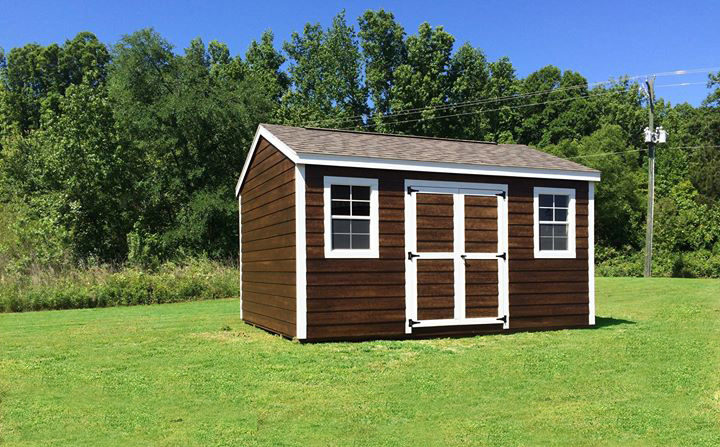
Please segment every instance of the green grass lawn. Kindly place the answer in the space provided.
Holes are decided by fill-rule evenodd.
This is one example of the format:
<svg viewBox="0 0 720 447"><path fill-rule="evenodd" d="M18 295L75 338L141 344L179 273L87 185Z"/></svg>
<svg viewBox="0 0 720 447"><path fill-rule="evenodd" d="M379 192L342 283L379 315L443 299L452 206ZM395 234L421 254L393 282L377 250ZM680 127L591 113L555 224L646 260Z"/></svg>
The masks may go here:
<svg viewBox="0 0 720 447"><path fill-rule="evenodd" d="M160 446L321 445L393 446L456 445L720 445L720 280L630 279L598 279L598 328L453 339L300 345L268 334L240 322L237 299L161 305L0 315L0 444L11 446Z"/></svg>

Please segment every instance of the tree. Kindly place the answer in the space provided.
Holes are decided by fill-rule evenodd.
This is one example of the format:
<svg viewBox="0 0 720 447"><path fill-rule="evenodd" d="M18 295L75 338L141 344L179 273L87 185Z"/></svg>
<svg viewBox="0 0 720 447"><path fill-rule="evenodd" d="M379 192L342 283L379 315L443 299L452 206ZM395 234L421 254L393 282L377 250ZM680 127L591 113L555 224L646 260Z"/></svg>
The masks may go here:
<svg viewBox="0 0 720 447"><path fill-rule="evenodd" d="M281 70L281 68L286 59L274 47L273 42L274 38L271 31L266 31L261 36L260 43L254 40L250 45L246 53L245 59L246 73L249 81L257 86L257 90L266 93L271 104L277 107L282 96L287 92L290 82L286 73Z"/></svg>
<svg viewBox="0 0 720 447"><path fill-rule="evenodd" d="M36 44L29 44L22 47L12 49L7 55L7 60L0 64L0 79L6 92L0 107L7 120L15 124L23 134L39 127L43 110L57 112L57 103L70 85L76 85L85 80L89 83L96 86L103 83L106 75L106 68L110 58L107 48L92 33L82 32L71 40L67 40L62 46L52 44L46 47Z"/></svg>
<svg viewBox="0 0 720 447"><path fill-rule="evenodd" d="M238 70L239 61L229 58L222 45L214 43L209 51L200 39L193 40L182 56L175 55L169 43L152 30L143 30L123 38L114 48L114 59L109 81L110 95L114 103L114 115L127 140L131 142L132 152L142 155L143 175L138 184L143 211L132 225L135 230L133 238L142 235L158 243L154 250L164 257L181 252L196 253L204 252L214 257L226 257L235 247L233 236L237 231L232 189L244 161L244 148L249 146L258 123L268 119L273 110L270 98L251 83L255 80Z"/></svg>
<svg viewBox="0 0 720 447"><path fill-rule="evenodd" d="M346 23L344 11L334 18L332 26L326 31L318 24L306 24L303 34L293 33L290 41L283 46L291 64L288 70L292 84L291 89L283 98L280 116L283 121L290 124L303 125L311 124L329 127L351 127L362 122L362 117L367 111L367 95L361 79L362 67L362 58L354 29Z"/></svg>
<svg viewBox="0 0 720 447"><path fill-rule="evenodd" d="M399 66L405 63L407 58L407 49L404 41L405 33L403 27L395 21L394 15L381 9L377 11L367 11L358 19L359 25L359 35L364 57L366 86L372 103L372 113L371 122L377 131L385 129L383 115L390 112L391 91L394 84L395 72Z"/></svg>
<svg viewBox="0 0 720 447"><path fill-rule="evenodd" d="M454 38L440 26L434 29L427 23L422 23L418 30L418 34L407 37L407 61L395 70L395 83L391 89L390 106L392 110L420 109L419 112L408 115L397 116L387 120L391 128L408 134L442 136L448 136L448 128L446 120L435 119L443 114L432 107L446 105L452 84L449 73ZM404 122L410 120L420 121Z"/></svg>
<svg viewBox="0 0 720 447"><path fill-rule="evenodd" d="M449 114L471 112L482 106L482 100L488 100L490 74L485 55L479 48L474 48L467 42L460 47L451 59L449 74L452 84L448 97L449 104L469 103L467 108L462 106L449 108L445 113ZM457 138L482 140L488 138L491 134L489 118L484 113L473 113L449 119L450 133Z"/></svg>
<svg viewBox="0 0 720 447"><path fill-rule="evenodd" d="M514 143L516 139L516 130L520 118L517 110L513 109L519 102L514 98L519 92L519 85L514 69L508 57L504 57L489 64L490 77L488 87L488 98L494 101L483 105L481 110L488 110L483 114L489 119L490 133L486 139L502 143Z"/></svg>

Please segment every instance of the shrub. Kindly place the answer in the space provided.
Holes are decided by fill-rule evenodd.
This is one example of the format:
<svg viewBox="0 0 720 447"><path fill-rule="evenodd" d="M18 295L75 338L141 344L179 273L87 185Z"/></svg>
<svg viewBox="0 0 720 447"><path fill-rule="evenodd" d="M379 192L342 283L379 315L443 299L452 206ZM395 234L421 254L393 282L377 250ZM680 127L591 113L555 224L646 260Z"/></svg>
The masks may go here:
<svg viewBox="0 0 720 447"><path fill-rule="evenodd" d="M219 299L238 295L237 271L235 267L205 260L194 260L181 265L170 263L163 264L154 271L144 271L137 268L114 269L110 267L100 267L53 272L49 270L37 271L30 275L7 277L0 279L0 312L17 312L43 310L85 308L177 302L182 301Z"/></svg>

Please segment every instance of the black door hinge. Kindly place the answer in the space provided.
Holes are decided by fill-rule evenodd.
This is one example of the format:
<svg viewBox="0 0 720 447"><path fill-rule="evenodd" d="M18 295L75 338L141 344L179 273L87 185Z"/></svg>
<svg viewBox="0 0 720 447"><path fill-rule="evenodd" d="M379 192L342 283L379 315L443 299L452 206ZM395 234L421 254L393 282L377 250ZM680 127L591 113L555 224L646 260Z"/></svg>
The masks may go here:
<svg viewBox="0 0 720 447"><path fill-rule="evenodd" d="M411 188L413 187L408 186L407 189L407 194L410 195L414 192L416 192L419 190L415 189Z"/></svg>
<svg viewBox="0 0 720 447"><path fill-rule="evenodd" d="M508 322L507 321L507 315L502 316L501 318L497 318L497 320L502 321L504 323Z"/></svg>
<svg viewBox="0 0 720 447"><path fill-rule="evenodd" d="M507 259L505 251L504 253L496 255L497 258L503 258L501 259L505 260Z"/></svg>
<svg viewBox="0 0 720 447"><path fill-rule="evenodd" d="M408 260L412 261L413 258L417 257L421 256L420 255L412 253L413 252L408 252Z"/></svg>
<svg viewBox="0 0 720 447"><path fill-rule="evenodd" d="M415 325L420 323L419 321L415 321L411 319L408 319L408 324L411 328Z"/></svg>
<svg viewBox="0 0 720 447"><path fill-rule="evenodd" d="M501 192L497 194L497 196L501 196L504 200L506 197L506 192L504 191Z"/></svg>

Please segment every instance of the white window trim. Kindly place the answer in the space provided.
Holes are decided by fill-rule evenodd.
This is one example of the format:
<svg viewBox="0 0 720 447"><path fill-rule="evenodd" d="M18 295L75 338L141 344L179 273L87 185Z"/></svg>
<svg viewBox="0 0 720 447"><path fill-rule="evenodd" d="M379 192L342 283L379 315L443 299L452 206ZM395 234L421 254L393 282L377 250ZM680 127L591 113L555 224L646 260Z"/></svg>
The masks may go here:
<svg viewBox="0 0 720 447"><path fill-rule="evenodd" d="M379 204L378 179L366 178L325 176L324 179L324 198L323 202L324 214L324 250L326 258L379 258ZM369 249L332 249L332 227L331 204L331 185L370 186L370 240Z"/></svg>
<svg viewBox="0 0 720 447"><path fill-rule="evenodd" d="M534 216L533 218L534 258L558 258L565 259L576 258L576 190L567 188L557 188L535 187L533 193L533 198ZM568 213L568 246L567 250L549 250L540 251L539 222L539 194L557 194L569 196Z"/></svg>

